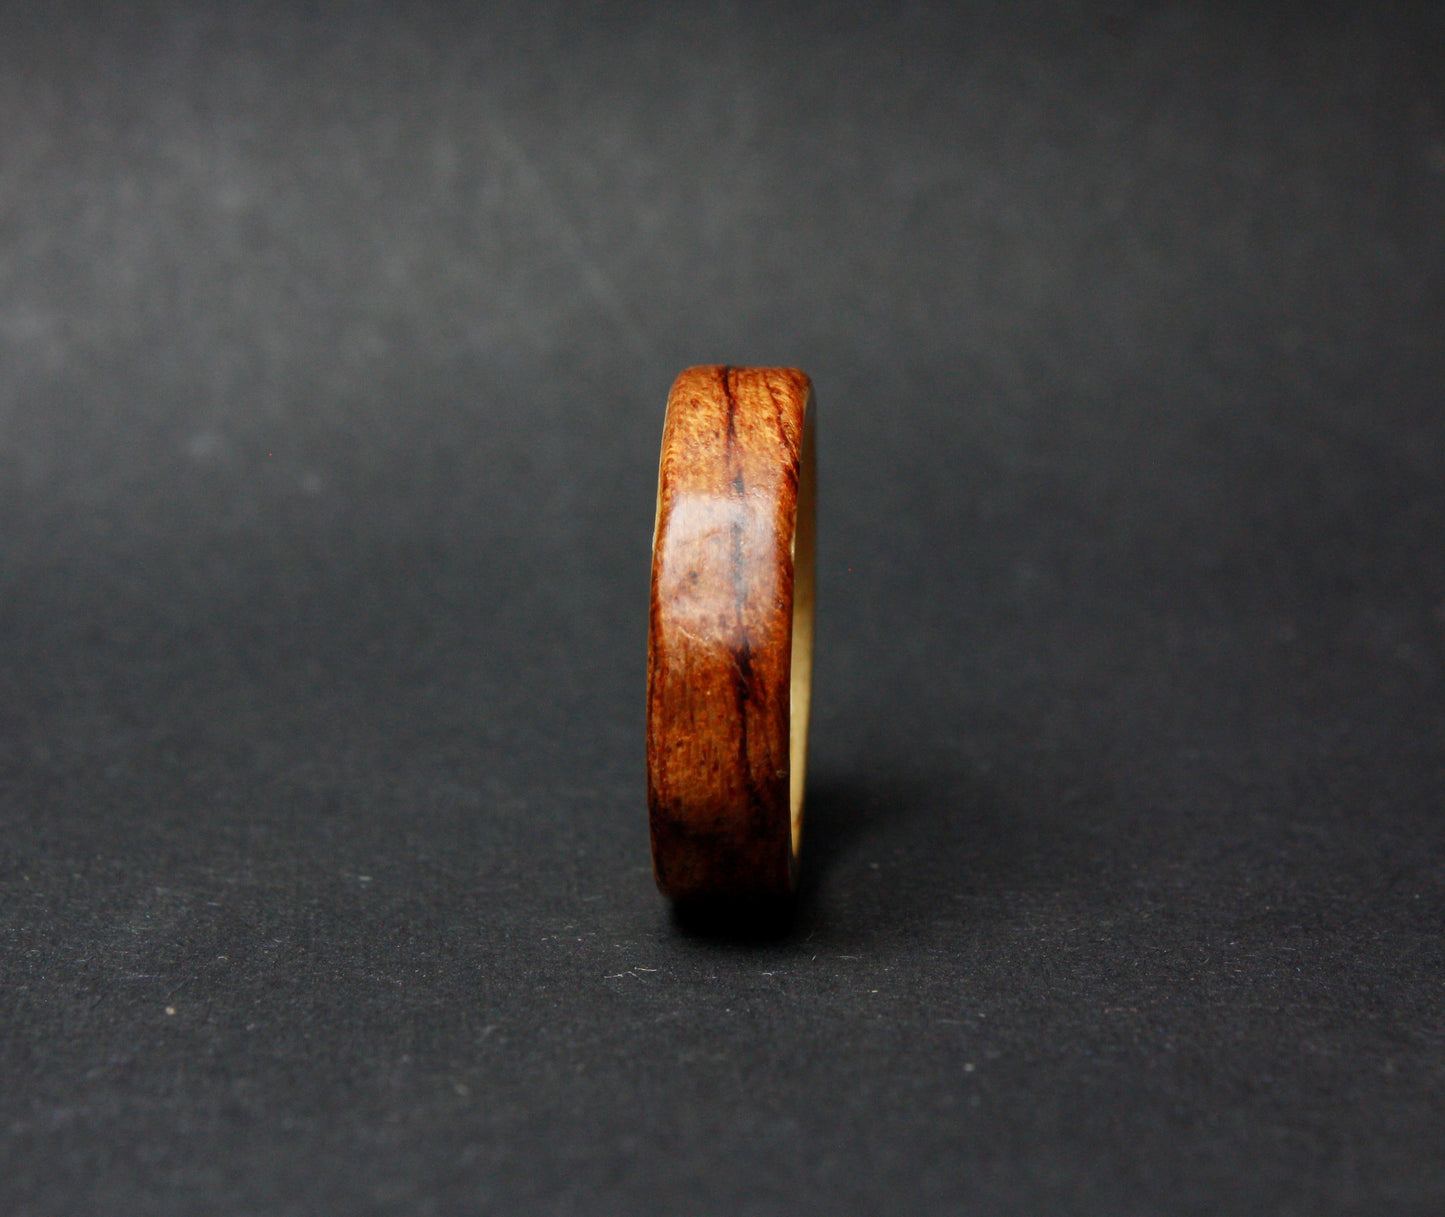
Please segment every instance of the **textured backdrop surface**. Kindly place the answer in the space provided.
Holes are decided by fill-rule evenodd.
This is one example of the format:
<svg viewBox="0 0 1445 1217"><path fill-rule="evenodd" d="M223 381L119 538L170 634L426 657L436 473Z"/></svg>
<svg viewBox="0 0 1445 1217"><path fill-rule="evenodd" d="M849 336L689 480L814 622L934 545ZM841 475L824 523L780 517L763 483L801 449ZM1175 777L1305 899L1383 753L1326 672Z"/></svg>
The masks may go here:
<svg viewBox="0 0 1445 1217"><path fill-rule="evenodd" d="M1439 4L602 5L280 4L0 5L0 1209L12 1214L623 1213L1440 1213L1445 1195L1445 14ZM821 610L806 881L793 926L769 938L676 924L650 884L641 754L648 549L663 401L673 374L698 362L797 364L821 396Z"/></svg>

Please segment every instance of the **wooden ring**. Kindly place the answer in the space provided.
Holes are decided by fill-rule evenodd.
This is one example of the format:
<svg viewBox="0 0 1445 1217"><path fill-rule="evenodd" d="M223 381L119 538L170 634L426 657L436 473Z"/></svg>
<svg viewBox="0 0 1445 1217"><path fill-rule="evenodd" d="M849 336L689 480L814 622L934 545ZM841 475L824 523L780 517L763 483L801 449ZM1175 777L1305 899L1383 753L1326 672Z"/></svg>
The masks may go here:
<svg viewBox="0 0 1445 1217"><path fill-rule="evenodd" d="M705 366L682 371L669 394L661 453L652 572L646 736L650 825L656 882L667 897L777 897L793 892L798 874L811 685L814 604L815 426L811 381L799 370Z"/></svg>

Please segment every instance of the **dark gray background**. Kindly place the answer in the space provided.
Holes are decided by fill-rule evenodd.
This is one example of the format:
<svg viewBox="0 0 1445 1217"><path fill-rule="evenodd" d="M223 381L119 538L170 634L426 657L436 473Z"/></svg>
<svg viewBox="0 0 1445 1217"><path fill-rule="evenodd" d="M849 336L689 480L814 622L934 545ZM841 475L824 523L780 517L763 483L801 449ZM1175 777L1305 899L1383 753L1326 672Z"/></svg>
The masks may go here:
<svg viewBox="0 0 1445 1217"><path fill-rule="evenodd" d="M1128 4L519 6L253 4L68 6L0 6L0 1208L7 1213L1439 1213L1445 1206L1445 699L1445 19L1440 5ZM641 748L648 549L663 398L681 366L718 361L801 365L821 396L821 608L807 876L794 924L772 938L678 924L650 884Z"/></svg>

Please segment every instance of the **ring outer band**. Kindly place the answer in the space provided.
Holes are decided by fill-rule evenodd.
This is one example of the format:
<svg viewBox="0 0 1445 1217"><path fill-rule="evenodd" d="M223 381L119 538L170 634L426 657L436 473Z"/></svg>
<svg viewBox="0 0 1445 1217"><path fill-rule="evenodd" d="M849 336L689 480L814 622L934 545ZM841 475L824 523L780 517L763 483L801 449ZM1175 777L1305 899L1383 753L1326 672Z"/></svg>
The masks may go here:
<svg viewBox="0 0 1445 1217"><path fill-rule="evenodd" d="M704 366L682 371L669 394L660 464L652 575L646 736L649 813L656 883L674 901L698 897L775 897L790 895L797 883L810 700L814 591L815 434L812 382L795 369Z"/></svg>

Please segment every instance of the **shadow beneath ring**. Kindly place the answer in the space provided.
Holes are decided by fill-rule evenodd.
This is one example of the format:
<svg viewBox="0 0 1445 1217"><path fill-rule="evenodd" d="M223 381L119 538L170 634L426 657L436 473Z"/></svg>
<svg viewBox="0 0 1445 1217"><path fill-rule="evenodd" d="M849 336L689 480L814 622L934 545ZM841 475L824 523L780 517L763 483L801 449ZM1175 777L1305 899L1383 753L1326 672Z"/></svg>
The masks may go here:
<svg viewBox="0 0 1445 1217"><path fill-rule="evenodd" d="M798 901L796 897L751 898L696 897L674 902L672 909L674 925L687 936L724 945L757 946L781 943L789 939L797 920Z"/></svg>
<svg viewBox="0 0 1445 1217"><path fill-rule="evenodd" d="M926 805L926 789L915 781L841 780L822 780L808 791L801 875L796 894L790 898L694 898L673 904L673 924L687 937L721 946L756 947L785 944L816 924L823 878L869 836L902 833Z"/></svg>

